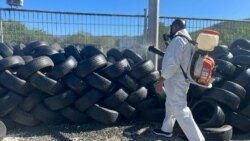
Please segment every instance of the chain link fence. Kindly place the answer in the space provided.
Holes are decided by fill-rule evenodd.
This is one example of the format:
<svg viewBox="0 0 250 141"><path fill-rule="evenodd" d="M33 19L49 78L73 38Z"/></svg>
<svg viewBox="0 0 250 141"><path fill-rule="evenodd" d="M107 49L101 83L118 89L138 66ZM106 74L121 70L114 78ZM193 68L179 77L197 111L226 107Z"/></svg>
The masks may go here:
<svg viewBox="0 0 250 141"><path fill-rule="evenodd" d="M50 43L56 42L61 44L62 46L66 46L69 44L94 44L103 48L105 52L108 48L117 47L121 50L129 48L141 53L146 43L147 33L147 15L130 15L108 14L100 14L84 13L68 12L50 11L30 10L18 9L0 8L1 29L1 37L5 43L6 42L15 44L18 43L27 43L36 40L44 40ZM201 29L208 28L217 30L221 33L220 38L220 43L228 45L236 39L241 38L250 39L250 21L244 20L239 21L233 20L212 19L190 18L182 18L187 20L187 28L194 40ZM160 48L164 48L164 43L162 39L162 34L167 32L170 24L177 17L160 17L160 21L159 44Z"/></svg>

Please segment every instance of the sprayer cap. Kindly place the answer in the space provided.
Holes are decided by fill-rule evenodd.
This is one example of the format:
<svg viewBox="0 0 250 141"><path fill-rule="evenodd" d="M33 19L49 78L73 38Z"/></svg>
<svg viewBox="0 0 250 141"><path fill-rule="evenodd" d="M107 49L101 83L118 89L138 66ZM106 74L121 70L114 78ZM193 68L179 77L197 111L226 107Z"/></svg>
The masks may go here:
<svg viewBox="0 0 250 141"><path fill-rule="evenodd" d="M205 29L201 32L204 33L215 35L219 35L219 32L215 30L207 29Z"/></svg>

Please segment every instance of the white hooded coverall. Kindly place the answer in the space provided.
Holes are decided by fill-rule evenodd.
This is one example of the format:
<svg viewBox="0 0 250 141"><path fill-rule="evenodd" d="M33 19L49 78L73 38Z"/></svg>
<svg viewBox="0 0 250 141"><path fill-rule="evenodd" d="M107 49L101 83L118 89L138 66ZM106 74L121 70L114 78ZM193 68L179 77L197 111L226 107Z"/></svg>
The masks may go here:
<svg viewBox="0 0 250 141"><path fill-rule="evenodd" d="M165 78L164 85L165 92L167 96L166 97L165 107L166 109L165 118L161 129L163 131L172 133L176 119L185 134L190 141L203 141L205 140L200 130L194 120L192 114L190 110L187 106L187 94L190 84L185 78L181 70L180 65L182 66L185 72L187 72L189 62L191 58L191 53L194 47L184 37L176 36L170 43L166 50L162 63L162 77ZM181 34L191 39L191 38L186 29L184 29L177 32L176 35Z"/></svg>

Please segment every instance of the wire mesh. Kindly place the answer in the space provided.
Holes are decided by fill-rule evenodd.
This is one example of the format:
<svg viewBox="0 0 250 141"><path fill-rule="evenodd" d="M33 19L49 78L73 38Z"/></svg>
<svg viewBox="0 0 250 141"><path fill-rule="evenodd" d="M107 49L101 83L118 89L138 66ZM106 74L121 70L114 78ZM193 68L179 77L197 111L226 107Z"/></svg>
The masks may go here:
<svg viewBox="0 0 250 141"><path fill-rule="evenodd" d="M106 50L113 47L116 47L121 50L129 48L139 53L143 51L143 47L145 44L145 39L149 33L146 33L147 29L147 15L130 15L108 14L81 13L73 12L46 11L36 10L0 8L0 17L2 25L3 38L4 42L15 44L20 43L28 43L37 40L44 40L50 43L58 42L63 46L66 46L70 44L93 44ZM238 21L234 20L212 19L192 18L185 18L187 23L187 28L194 40L200 31L201 30L207 28L218 30L220 33L220 44L224 44L228 45L237 38L243 38L250 39L250 21L244 20ZM160 48L165 46L161 35L167 32L171 23L176 17L160 17L159 44Z"/></svg>
<svg viewBox="0 0 250 141"><path fill-rule="evenodd" d="M222 44L229 45L234 41L237 39L242 38L249 39L250 41L250 31L249 33L250 27L250 21L246 20L235 20L215 19L210 19L194 18L190 18L172 17L161 17L160 20L160 24L164 25L162 29L159 30L163 30L165 33L168 29L168 28L174 19L179 18L184 19L186 20L187 28L187 29L194 40L196 39L201 30L206 29L212 29L216 30L220 32L220 40L219 44ZM163 45L163 42L160 38L160 45Z"/></svg>
<svg viewBox="0 0 250 141"><path fill-rule="evenodd" d="M108 48L117 47L122 50L126 48L135 48L142 43L142 39L144 34L144 15L125 15L103 14L80 13L70 12L42 11L36 10L8 9L0 9L1 15L1 19L3 26L3 30L4 42L7 42L15 44L18 43L28 43L35 40L44 40L50 43L57 42L64 46L71 44L93 44L107 50Z"/></svg>

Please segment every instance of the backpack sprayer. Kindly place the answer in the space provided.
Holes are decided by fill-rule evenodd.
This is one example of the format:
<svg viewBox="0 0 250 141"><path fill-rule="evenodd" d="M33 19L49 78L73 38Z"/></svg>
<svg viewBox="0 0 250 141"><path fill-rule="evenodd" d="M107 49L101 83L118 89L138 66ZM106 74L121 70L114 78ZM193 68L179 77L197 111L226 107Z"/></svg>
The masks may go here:
<svg viewBox="0 0 250 141"><path fill-rule="evenodd" d="M194 47L194 51L193 51L191 59L189 63L187 72L184 71L181 65L180 66L181 69L185 78L191 83L195 85L197 85L201 87L210 88L212 87L212 74L214 70L215 64L214 60L210 57L207 55L209 51L211 51L218 45L219 37L219 32L218 32L214 30L203 30L199 35L196 42L187 38L186 36L182 35L177 35L174 37L178 36L182 37L188 40L188 42L192 44ZM148 49L149 51L159 55L163 57L165 53L158 49L157 49L152 46L151 45ZM163 36L166 46L168 46L167 39L166 35L164 34Z"/></svg>

